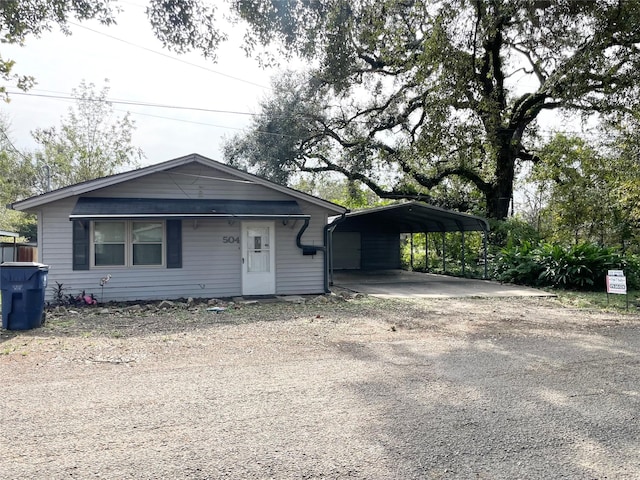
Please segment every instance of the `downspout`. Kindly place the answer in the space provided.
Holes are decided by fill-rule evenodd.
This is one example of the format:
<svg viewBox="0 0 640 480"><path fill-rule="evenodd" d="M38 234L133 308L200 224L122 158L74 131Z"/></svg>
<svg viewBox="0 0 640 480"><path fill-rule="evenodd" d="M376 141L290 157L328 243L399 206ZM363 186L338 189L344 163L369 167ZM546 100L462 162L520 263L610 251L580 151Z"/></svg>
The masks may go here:
<svg viewBox="0 0 640 480"><path fill-rule="evenodd" d="M306 217L302 226L297 234L296 239L296 243L297 247L301 249L303 255L315 255L320 249L324 254L324 261L325 265L323 269L323 284L325 293L329 293L328 289L327 270L327 258L326 235L326 229L324 232L324 238L322 242L326 244L322 246L312 245L304 245L301 240L302 236L308 227L309 226L310 218Z"/></svg>
<svg viewBox="0 0 640 480"><path fill-rule="evenodd" d="M324 228L325 232L325 245L328 247L325 253L325 293L330 293L329 285L333 285L333 249L332 234L335 229L345 218L346 214L351 211L347 209L341 216L336 218L331 224L327 224ZM329 282L329 270L331 273L331 282Z"/></svg>
<svg viewBox="0 0 640 480"><path fill-rule="evenodd" d="M328 256L329 250L328 245L329 231L337 226L338 223L343 220L347 212L344 212L342 216L335 220L330 224L325 225L323 232L323 241L324 245L320 246L314 245L308 245L302 244L302 236L308 227L310 220L309 218L304 218L304 222L296 236L296 246L301 249L303 255L315 255L318 251L322 251L324 254L323 283L325 293L330 293L328 276L329 260Z"/></svg>
<svg viewBox="0 0 640 480"><path fill-rule="evenodd" d="M301 238L304 233L309 226L310 218L304 217L304 222L302 226L297 234L296 239L296 244L298 248L302 249L304 255L315 255L318 250L326 251L326 246L306 245L301 244Z"/></svg>

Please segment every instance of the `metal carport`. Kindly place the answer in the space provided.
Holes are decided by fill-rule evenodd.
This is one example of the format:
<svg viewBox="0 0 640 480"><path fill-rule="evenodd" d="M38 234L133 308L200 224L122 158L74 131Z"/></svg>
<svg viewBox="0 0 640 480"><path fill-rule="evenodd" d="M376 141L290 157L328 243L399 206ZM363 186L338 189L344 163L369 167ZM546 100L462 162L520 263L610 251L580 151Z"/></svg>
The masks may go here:
<svg viewBox="0 0 640 480"><path fill-rule="evenodd" d="M388 261L393 262L396 254L399 262L400 234L429 233L439 232L443 234L443 249L445 244L445 234L449 232L461 232L464 246L464 232L483 231L484 277L487 278L487 234L490 228L487 220L481 217L452 211L416 201L395 204L347 213L342 217L338 217L329 225L331 254L330 259L330 275L334 272L334 258L338 257L338 262L349 261L352 269L359 260L361 270L376 269L375 256L381 265L390 265ZM359 240L361 244L357 259L355 245ZM464 247L462 264L464 269ZM347 249L350 244L353 250ZM389 257L384 258L378 255Z"/></svg>

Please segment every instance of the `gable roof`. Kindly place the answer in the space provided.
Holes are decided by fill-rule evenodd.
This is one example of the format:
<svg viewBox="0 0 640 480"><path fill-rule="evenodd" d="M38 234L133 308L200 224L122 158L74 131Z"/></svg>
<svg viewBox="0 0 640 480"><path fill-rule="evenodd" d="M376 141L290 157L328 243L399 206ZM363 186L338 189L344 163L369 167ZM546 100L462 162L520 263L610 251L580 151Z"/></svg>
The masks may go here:
<svg viewBox="0 0 640 480"><path fill-rule="evenodd" d="M165 171L191 163L198 163L236 177L242 180L260 185L310 203L339 214L345 213L347 209L339 205L288 187L274 183L258 176L240 170L195 153L186 156L141 168L75 184L49 192L12 203L9 207L16 210L29 210L56 201L83 194L129 181L155 173Z"/></svg>
<svg viewBox="0 0 640 480"><path fill-rule="evenodd" d="M401 203L347 213L345 219L337 224L335 231L382 231L390 233L453 232L458 231L489 231L489 224L487 220L481 217L452 211L416 201Z"/></svg>

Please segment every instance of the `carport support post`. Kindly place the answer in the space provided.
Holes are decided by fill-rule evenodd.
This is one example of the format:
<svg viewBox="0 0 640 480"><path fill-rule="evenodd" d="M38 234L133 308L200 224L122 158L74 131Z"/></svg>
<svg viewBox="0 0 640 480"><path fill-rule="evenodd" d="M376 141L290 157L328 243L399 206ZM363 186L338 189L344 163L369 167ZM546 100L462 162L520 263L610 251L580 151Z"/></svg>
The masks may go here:
<svg viewBox="0 0 640 480"><path fill-rule="evenodd" d="M487 231L483 229L483 244L484 264L484 280L488 279L488 275L487 256Z"/></svg>
<svg viewBox="0 0 640 480"><path fill-rule="evenodd" d="M424 231L425 239L425 272L429 273L429 256L428 237L428 232Z"/></svg>
<svg viewBox="0 0 640 480"><path fill-rule="evenodd" d="M412 272L414 269L414 236L413 231L410 235L410 268Z"/></svg>
<svg viewBox="0 0 640 480"><path fill-rule="evenodd" d="M443 269L443 273L446 273L446 231L442 231L442 255Z"/></svg>
<svg viewBox="0 0 640 480"><path fill-rule="evenodd" d="M461 230L462 253L462 259L461 257L462 265L462 274L464 277L465 273L465 234L464 230Z"/></svg>

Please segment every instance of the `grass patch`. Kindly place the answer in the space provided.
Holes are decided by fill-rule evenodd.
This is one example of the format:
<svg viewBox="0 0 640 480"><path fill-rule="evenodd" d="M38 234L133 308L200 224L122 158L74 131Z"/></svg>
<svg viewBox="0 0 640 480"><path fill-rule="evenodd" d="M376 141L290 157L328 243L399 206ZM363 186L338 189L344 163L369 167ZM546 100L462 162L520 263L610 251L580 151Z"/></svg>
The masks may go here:
<svg viewBox="0 0 640 480"><path fill-rule="evenodd" d="M607 310L613 310L617 311L626 309L627 300L627 296L623 295L613 294L607 295L606 292L588 292L561 290L554 290L554 292L561 303L571 306L581 308ZM640 296L640 291L631 291L628 293L629 311L635 311L637 308L638 299Z"/></svg>
<svg viewBox="0 0 640 480"><path fill-rule="evenodd" d="M49 320L45 325L52 328L66 328L74 326L77 322L76 320L70 319L55 319L53 320Z"/></svg>
<svg viewBox="0 0 640 480"><path fill-rule="evenodd" d="M10 345L0 349L0 355L8 355L14 352L17 348L17 347L13 345Z"/></svg>

